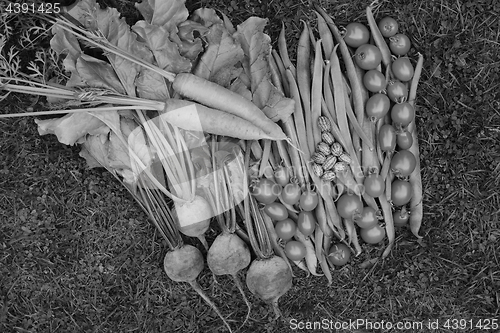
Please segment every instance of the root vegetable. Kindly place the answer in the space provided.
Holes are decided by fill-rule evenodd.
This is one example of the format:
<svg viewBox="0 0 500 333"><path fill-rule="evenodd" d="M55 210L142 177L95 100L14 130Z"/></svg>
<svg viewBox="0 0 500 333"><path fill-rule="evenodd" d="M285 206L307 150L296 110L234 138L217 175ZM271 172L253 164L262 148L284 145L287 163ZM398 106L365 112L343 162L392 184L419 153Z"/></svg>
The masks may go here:
<svg viewBox="0 0 500 333"><path fill-rule="evenodd" d="M244 269L250 264L251 258L250 251L247 245L239 236L234 233L222 233L217 236L210 248L207 255L207 264L211 271L216 275L230 275L241 294L248 308L247 316L244 321L248 320L251 310L250 303L247 298L243 289L242 284L238 276L238 272Z"/></svg>
<svg viewBox="0 0 500 333"><path fill-rule="evenodd" d="M273 137L268 134L262 129L249 121L236 115L230 113L215 109L196 103L184 100L174 99L168 99L165 103L165 112L161 113L161 117L166 121L171 124L186 130L201 131L213 134L237 138L247 140L272 139L280 139L280 137Z"/></svg>
<svg viewBox="0 0 500 333"><path fill-rule="evenodd" d="M212 272L217 275L236 275L241 270L245 268L250 264L251 258L249 249L247 245L240 237L235 234L229 233L226 234L222 233L217 236L210 248L207 255L207 263Z"/></svg>
<svg viewBox="0 0 500 333"><path fill-rule="evenodd" d="M279 310L278 303L279 298L288 292L292 286L292 274L286 262L280 257L274 255L267 259L262 259L254 260L250 266L247 273L246 282L247 286L252 293L260 298L264 301L272 305L272 306L277 318L281 316L281 311Z"/></svg>
<svg viewBox="0 0 500 333"><path fill-rule="evenodd" d="M273 138L277 140L287 138L279 126L271 120L253 103L244 97L215 83L188 73L181 73L176 75L173 81L173 88L181 95L205 105L216 109L224 111L245 119L261 129Z"/></svg>
<svg viewBox="0 0 500 333"><path fill-rule="evenodd" d="M192 287L217 314L224 322L229 331L232 332L231 328L215 305L201 288L196 279L203 269L204 267L204 262L202 254L196 247L189 245L182 245L182 246L166 253L164 260L164 270L169 278L176 282L188 282Z"/></svg>
<svg viewBox="0 0 500 333"><path fill-rule="evenodd" d="M193 200L185 203L179 203L175 202L175 212L177 215L177 226L180 232L187 236L196 237L200 240L206 249L208 250L208 246L204 234L208 229L210 225L210 220L213 216L211 207L207 201L202 197L197 195Z"/></svg>
<svg viewBox="0 0 500 333"><path fill-rule="evenodd" d="M243 324L244 326L250 315L251 305L247 298L243 289L242 284L238 276L238 272L245 268L250 264L251 258L250 250L245 242L235 233L237 225L236 220L235 200L234 185L230 174L230 170L226 160L221 158L217 159L216 155L225 151L219 145L216 138L212 137L211 151L212 159L212 165L220 167L218 172L214 172L213 183L213 187L209 186L206 191L209 202L212 206L212 210L224 213L217 215L217 220L223 232L217 236L207 253L207 264L211 271L216 275L230 275L241 294L248 308L247 315ZM242 164L232 169L232 174L233 178L237 177L236 173L243 169L243 164L238 160L234 160ZM243 186L248 186L244 181ZM213 188L213 192L208 188ZM224 211L225 207L229 209Z"/></svg>
<svg viewBox="0 0 500 333"><path fill-rule="evenodd" d="M189 245L183 245L183 246L175 250L167 252L164 259L164 270L169 278L176 282L187 282L194 281L204 268L204 260L202 254L196 247Z"/></svg>

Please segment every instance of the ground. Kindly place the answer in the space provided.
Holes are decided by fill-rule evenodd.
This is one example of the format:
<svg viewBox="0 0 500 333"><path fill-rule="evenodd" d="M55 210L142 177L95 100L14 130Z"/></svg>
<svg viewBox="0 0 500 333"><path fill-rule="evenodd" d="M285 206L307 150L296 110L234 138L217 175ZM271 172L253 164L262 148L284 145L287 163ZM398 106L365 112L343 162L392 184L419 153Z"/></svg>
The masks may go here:
<svg viewBox="0 0 500 333"><path fill-rule="evenodd" d="M325 277L305 277L298 270L292 289L279 300L284 319L273 320L270 308L253 297L251 318L239 332L301 332L298 325L326 320L339 323L363 319L375 324L384 322L426 323L422 329L415 327L407 332L479 332L500 323L499 215L500 211L500 108L499 104L500 4L494 0L382 1L376 19L390 14L401 23L401 29L411 37L414 47L410 54L422 53L426 59L417 97L417 125L419 130L424 198L424 217L421 243L406 229L398 230L396 244L388 258L371 267L361 268L360 263L380 255L384 248L364 245L364 253L333 273L333 285L327 286ZM142 212L125 189L105 170L87 169L77 147L68 147L58 143L54 136L39 136L33 118L0 119L0 332L223 332L225 328L219 318L187 285L171 282L161 269L165 248ZM187 2L189 10L206 5L226 13L236 24L252 15L270 18L268 32L275 41L283 21L287 28L287 39L293 58L302 20L314 21L309 1L234 1L212 0ZM247 309L230 278L221 277L216 284L207 268L199 278L200 284L216 303L235 331L241 324ZM364 9L371 1L319 1L340 25L353 21L365 22ZM1 113L20 112L35 102L20 95L13 95L2 102ZM117 8L131 21L139 19L131 0L103 0L109 5ZM386 326L371 329L363 325L355 329L352 325L340 330L319 328L318 332L394 332ZM438 319L439 330L430 330ZM215 232L210 230L207 238L213 239Z"/></svg>

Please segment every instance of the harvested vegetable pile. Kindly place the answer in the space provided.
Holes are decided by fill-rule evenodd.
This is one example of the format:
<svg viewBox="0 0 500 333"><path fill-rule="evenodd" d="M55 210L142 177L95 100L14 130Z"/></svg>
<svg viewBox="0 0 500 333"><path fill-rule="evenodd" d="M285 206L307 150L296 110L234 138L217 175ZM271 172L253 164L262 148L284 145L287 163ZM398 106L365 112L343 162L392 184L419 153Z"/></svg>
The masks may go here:
<svg viewBox="0 0 500 333"><path fill-rule="evenodd" d="M394 245L397 228L408 225L418 239L423 214L417 130L415 124L415 100L424 58L411 59L406 55L410 46L408 38L398 28L398 23L388 17L376 23L370 6L365 9L369 27L353 22L341 31L322 8L316 6L317 32L304 22L295 64L289 59L284 26L278 41L278 49L272 49L270 37L264 31L268 20L252 17L235 27L227 16L219 16L213 9L201 8L189 14L182 0L157 1L151 0L136 5L144 19L130 27L114 8L101 9L95 0L82 0L71 11L54 20L51 48L64 57L65 70L71 75L64 85L38 82L2 73L0 88L5 91L46 96L51 110L7 115L1 117L65 115L36 121L40 135L54 134L63 145L81 145L81 154L90 168L104 167L121 182L147 214L169 249L164 260L165 272L172 281L189 283L221 318L230 332L232 327L195 280L204 267L203 249L207 254L208 266L214 275L231 275L248 308L247 320L252 310L237 273L246 269L246 284L250 292L271 305L277 318L281 315L277 300L291 289L295 266L309 275L322 276L331 284L334 270L362 252L360 240L368 244L387 243L381 257L386 258ZM222 232L210 245L204 234L212 227ZM102 58L89 55L88 49L102 50ZM191 238L199 238L198 248Z"/></svg>

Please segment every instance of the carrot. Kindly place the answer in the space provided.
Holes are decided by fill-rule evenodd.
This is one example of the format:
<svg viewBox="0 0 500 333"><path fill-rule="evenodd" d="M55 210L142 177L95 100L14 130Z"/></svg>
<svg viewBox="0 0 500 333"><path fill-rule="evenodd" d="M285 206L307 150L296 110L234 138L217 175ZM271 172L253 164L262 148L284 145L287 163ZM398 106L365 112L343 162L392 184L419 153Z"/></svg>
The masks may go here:
<svg viewBox="0 0 500 333"><path fill-rule="evenodd" d="M91 44L109 53L131 61L131 62L157 73L172 82L173 89L179 94L207 106L236 115L248 121L261 129L271 138L275 140L286 140L286 137L280 127L272 121L254 104L249 100L242 96L213 82L207 80L190 73L183 73L175 74L162 69L150 63L130 52L113 45L105 39L99 39L99 42L89 35L82 32L81 28L66 20L57 19L56 21L60 27L76 36L85 40Z"/></svg>
<svg viewBox="0 0 500 333"><path fill-rule="evenodd" d="M286 140L286 136L278 125L271 120L254 104L246 98L215 83L189 73L181 73L176 75L172 85L175 91L183 96L205 105L234 115L244 119L262 129L268 136L268 138L276 140ZM241 129L242 127L231 125L222 126L219 122L219 127L232 127L236 129ZM217 121L212 123L216 125Z"/></svg>
<svg viewBox="0 0 500 333"><path fill-rule="evenodd" d="M309 33L306 22L302 21L303 25L303 29L298 41L297 54L297 74L296 79L304 112L305 128L305 134L307 138L306 144L311 154L315 149L313 134L313 126L317 125L312 123L311 110L311 83L310 60L310 44Z"/></svg>
<svg viewBox="0 0 500 333"><path fill-rule="evenodd" d="M313 140L314 138L313 146L315 147L321 140L321 132L318 126L318 120L321 114L322 89L323 73L323 60L321 54L321 46L322 40L317 40L315 47L315 51L313 71L311 91L311 117Z"/></svg>
<svg viewBox="0 0 500 333"><path fill-rule="evenodd" d="M371 36L375 44L379 49L381 53L382 57L382 61L385 67L390 71L391 63L392 59L390 50L386 42L379 29L372 12L373 3L366 7L366 14L369 27L371 32Z"/></svg>
<svg viewBox="0 0 500 333"><path fill-rule="evenodd" d="M168 99L165 103L165 107L164 112L160 112L160 116L168 122L178 127L188 130L202 131L214 134L249 140L256 140L265 138L270 139L274 139L266 133L260 128L256 126L247 120L232 114L204 106L190 101L175 99Z"/></svg>
<svg viewBox="0 0 500 333"><path fill-rule="evenodd" d="M409 223L410 223L410 228L413 234L418 238L423 238L418 234L423 218L422 187L419 152L418 137L415 119L408 126L408 130L412 134L413 140L413 144L408 150L413 153L416 158L416 166L414 171L410 175L409 180L412 187L413 195L410 201L411 211ZM416 93L423 65L424 58L422 54L419 54L417 63L415 67L414 75L411 83L409 95L409 102L413 107L415 103Z"/></svg>

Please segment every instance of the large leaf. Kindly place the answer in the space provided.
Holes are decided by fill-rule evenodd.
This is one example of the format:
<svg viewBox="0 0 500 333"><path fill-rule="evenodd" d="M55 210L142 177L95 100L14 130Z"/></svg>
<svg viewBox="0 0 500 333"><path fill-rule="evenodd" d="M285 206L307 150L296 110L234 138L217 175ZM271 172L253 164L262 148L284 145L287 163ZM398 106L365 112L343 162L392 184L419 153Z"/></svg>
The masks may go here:
<svg viewBox="0 0 500 333"><path fill-rule="evenodd" d="M63 61L63 66L66 71L70 73L70 79L66 82L66 86L70 87L83 86L84 83L76 69L76 63L82 52L77 38L72 34L63 29L59 25L54 25L52 29L53 36L50 42L51 47L58 55L66 54L66 55ZM58 103L64 100L53 97L47 97L47 101L50 103Z"/></svg>
<svg viewBox="0 0 500 333"><path fill-rule="evenodd" d="M189 14L185 6L185 0L144 0L140 3L135 5L147 22L155 25L164 27L166 31L171 31L179 24L187 19Z"/></svg>
<svg viewBox="0 0 500 333"><path fill-rule="evenodd" d="M139 177L143 170L139 168L131 157L131 149L148 168L153 163L154 151L147 145L146 138L142 130L135 121L125 117L119 117L119 133L112 132L104 134L92 135L88 135L82 145L80 156L86 159L89 168L103 167L112 172L115 172L122 177L125 183L135 186ZM105 118L114 123L115 116L110 112ZM125 145L119 137L122 136L126 141ZM116 127L115 123L112 127Z"/></svg>
<svg viewBox="0 0 500 333"><path fill-rule="evenodd" d="M136 2L135 5L136 8L140 13L146 22L151 23L153 18L155 2L155 0L144 0L140 2Z"/></svg>
<svg viewBox="0 0 500 333"><path fill-rule="evenodd" d="M106 124L111 130L112 131L116 133L116 134L123 135L121 128L120 117L119 112L115 110L111 110L109 111L97 111L89 112L90 115L95 118Z"/></svg>
<svg viewBox="0 0 500 333"><path fill-rule="evenodd" d="M209 26L210 32L206 37L208 44L195 70L195 75L202 77L226 87L237 77L241 74L242 70L240 62L243 60L244 54L242 48L225 27L224 22L216 16L214 10L196 10L196 17L204 26Z"/></svg>
<svg viewBox="0 0 500 333"><path fill-rule="evenodd" d="M148 69L143 69L140 73L135 82L137 87L136 89L138 97L154 100L163 101L171 97L168 91L167 84L162 76Z"/></svg>
<svg viewBox="0 0 500 333"><path fill-rule="evenodd" d="M96 58L83 54L77 59L76 68L81 79L90 87L101 88L112 90L118 93L125 93L124 89L113 68L110 64Z"/></svg>
<svg viewBox="0 0 500 333"><path fill-rule="evenodd" d="M124 18L120 18L120 13L114 8L101 9L95 0L81 0L74 8L76 17L86 28L100 34L115 46L144 60L152 63L153 59L153 55L144 43L138 41L135 33L131 31L130 27L126 22ZM106 54L109 60L128 95L135 96L135 79L141 70L141 66L135 64L127 60L120 56L112 54Z"/></svg>
<svg viewBox="0 0 500 333"><path fill-rule="evenodd" d="M179 49L176 43L172 42L169 38L169 32L162 27L153 25L143 21L138 21L132 28L145 42L153 54L157 64L159 67L173 73L188 72L191 70L191 62L186 58L180 55Z"/></svg>
<svg viewBox="0 0 500 333"><path fill-rule="evenodd" d="M152 172L151 168L157 155L155 149L148 142L147 136L144 132L143 128L139 126L132 121L121 117L121 126L124 133L127 137L128 148L129 152L128 152L131 168L133 173L137 178L147 169ZM135 159L130 156L132 151L139 159L144 166L140 166ZM162 184L166 184L165 183L162 177Z"/></svg>
<svg viewBox="0 0 500 333"><path fill-rule="evenodd" d="M237 27L235 37L240 43L245 55L243 62L243 66L246 76L239 76L243 81L247 76L250 80L250 89L253 103L263 110L266 115L275 122L279 120L285 120L294 112L294 101L285 97L272 83L270 77L269 58L271 55L271 41L269 36L264 33L264 28L267 23L266 19L255 17L251 17Z"/></svg>
<svg viewBox="0 0 500 333"><path fill-rule="evenodd" d="M110 130L103 122L88 113L83 112L81 113L74 113L68 114L60 118L49 119L43 120L35 119L35 121L38 126L38 131L40 135L55 134L60 142L67 145L73 145L76 143L81 143L87 134L101 134L106 133Z"/></svg>
<svg viewBox="0 0 500 333"><path fill-rule="evenodd" d="M72 34L61 28L60 26L54 25L52 29L53 36L50 41L50 45L53 50L58 54L67 54L69 58L76 60L80 55L82 51L78 42L77 38Z"/></svg>
<svg viewBox="0 0 500 333"><path fill-rule="evenodd" d="M177 44L181 55L187 58L193 62L197 59L200 53L203 52L203 45L202 41L199 36L203 36L209 31L199 24L193 21L187 20L178 25L178 29L171 31L169 37L173 42ZM195 31L198 36L195 38Z"/></svg>
<svg viewBox="0 0 500 333"><path fill-rule="evenodd" d="M197 22L198 22L204 26L204 27L209 28L214 25L224 24L224 21L217 15L215 10L210 8L200 8L195 10L190 18L190 20Z"/></svg>
<svg viewBox="0 0 500 333"><path fill-rule="evenodd" d="M158 27L167 32L164 36L177 45L180 54L191 61L195 61L200 53L204 50L200 37L205 35L208 30L193 21L187 19L189 14L185 6L185 0L163 0L159 1L151 0L145 0L135 6L140 11L146 23Z"/></svg>
<svg viewBox="0 0 500 333"><path fill-rule="evenodd" d="M85 140L81 147L79 155L85 159L87 163L88 169L103 167L107 169L111 170L109 165L108 154L108 150L109 142L108 135L88 135Z"/></svg>

